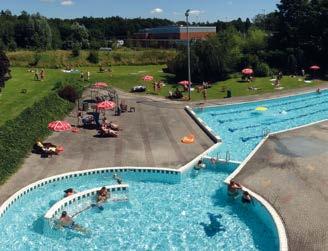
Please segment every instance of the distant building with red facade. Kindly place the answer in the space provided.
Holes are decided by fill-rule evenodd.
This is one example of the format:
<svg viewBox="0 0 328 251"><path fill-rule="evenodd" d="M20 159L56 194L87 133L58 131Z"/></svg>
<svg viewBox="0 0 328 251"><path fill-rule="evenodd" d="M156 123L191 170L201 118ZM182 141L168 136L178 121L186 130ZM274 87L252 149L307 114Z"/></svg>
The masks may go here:
<svg viewBox="0 0 328 251"><path fill-rule="evenodd" d="M137 33L135 33L135 38L138 39L146 39L173 40L187 40L187 27L185 26L165 26L167 27L163 27L149 28L141 30ZM189 29L189 35L190 39L206 39L208 36L216 33L216 27L204 26L190 26Z"/></svg>

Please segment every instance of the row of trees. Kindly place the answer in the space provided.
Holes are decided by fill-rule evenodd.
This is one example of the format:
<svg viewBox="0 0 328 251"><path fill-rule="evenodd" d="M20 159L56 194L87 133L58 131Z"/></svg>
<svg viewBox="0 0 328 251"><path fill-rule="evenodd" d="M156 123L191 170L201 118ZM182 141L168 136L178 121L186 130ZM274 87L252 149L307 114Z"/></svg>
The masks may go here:
<svg viewBox="0 0 328 251"><path fill-rule="evenodd" d="M74 19L49 19L44 17L39 14L33 14L31 15L24 11L19 15L13 15L9 10L0 12L0 47L10 50L15 50L16 48L33 49L73 49L74 47L85 48L96 48L110 46L111 41L115 38L124 38L129 37L142 28L146 28L173 24L173 22L165 19L144 19L140 18L130 19L125 19L120 17L100 18L86 17Z"/></svg>
<svg viewBox="0 0 328 251"><path fill-rule="evenodd" d="M257 76L264 76L282 71L287 74L296 74L300 73L302 69L308 70L309 66L315 64L320 65L322 75L328 74L328 63L326 59L328 58L328 1L322 0L281 0L277 11L266 15L262 14L255 17L251 25L234 21L230 23L218 23L221 30L218 29L218 34L206 41L198 41L192 43L192 78L197 81L210 80L218 80L227 78L229 74L237 72L246 67L253 67ZM168 64L168 71L176 74L179 79L187 79L187 53L183 48L176 58Z"/></svg>
<svg viewBox="0 0 328 251"><path fill-rule="evenodd" d="M124 38L124 39L132 37L134 33L138 32L140 29L160 26L175 25L185 25L184 21L175 22L165 19L149 18L145 19L141 18L129 19L118 17L101 18L87 17L72 19L58 19L60 18L49 19L44 17L39 14L33 14L31 15L24 11L19 15L14 15L8 10L0 12L0 47L9 50L14 50L18 48L31 49L69 49L78 48L85 49L89 48L94 49L101 47L111 47L113 42L117 39ZM238 31L244 33L251 27L251 22L248 18L244 23L240 18L229 22L222 22L220 21L212 23L193 23L193 25L208 26L216 26L218 31L224 30L228 27L233 26Z"/></svg>

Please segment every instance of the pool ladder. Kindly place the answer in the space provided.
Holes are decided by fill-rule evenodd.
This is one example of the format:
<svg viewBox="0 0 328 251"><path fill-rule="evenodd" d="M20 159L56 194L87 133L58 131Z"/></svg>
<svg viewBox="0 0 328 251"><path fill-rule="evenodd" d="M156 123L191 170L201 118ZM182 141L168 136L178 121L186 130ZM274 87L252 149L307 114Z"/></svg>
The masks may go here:
<svg viewBox="0 0 328 251"><path fill-rule="evenodd" d="M230 153L228 150L226 153L225 161L228 162L230 161Z"/></svg>

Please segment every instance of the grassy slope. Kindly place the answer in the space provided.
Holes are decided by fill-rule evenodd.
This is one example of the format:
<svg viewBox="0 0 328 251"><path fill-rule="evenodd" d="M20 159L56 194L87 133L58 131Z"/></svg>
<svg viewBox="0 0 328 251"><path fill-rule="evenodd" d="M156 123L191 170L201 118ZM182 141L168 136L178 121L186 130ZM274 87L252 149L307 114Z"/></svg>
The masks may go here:
<svg viewBox="0 0 328 251"><path fill-rule="evenodd" d="M69 81L73 76L61 73L59 70L46 70L46 77L45 81L34 81L34 73L28 72L26 68L11 68L12 72L12 78L7 82L5 87L0 95L0 125L6 121L15 117L20 114L21 111L30 106L36 101L48 95L54 86L57 81L61 80L65 80ZM21 93L21 89L28 89L26 94Z"/></svg>
<svg viewBox="0 0 328 251"><path fill-rule="evenodd" d="M27 72L26 68L12 68L12 74L13 78L7 82L6 87L0 96L0 125L7 120L15 117L24 109L48 94L54 86L57 81L62 80L79 79L80 74L63 74L60 70L50 69L46 70L46 80L43 82L33 80L34 73ZM169 90L178 86L172 80L172 75L166 74L161 71L164 65L148 65L144 66L112 66L112 74L108 73L98 73L98 67L88 67L80 68L82 71L91 71L91 83L98 81L105 81L122 90L129 91L131 87L137 84L143 84L142 77L147 74L154 76L156 80L162 80L167 84L158 95L167 96ZM238 79L231 79L217 83L208 91L208 99L212 99L223 98L227 92L221 92L222 86L231 89L233 96L241 96L272 92L280 92L271 85L270 78L257 78L253 83L240 83ZM303 81L299 82L298 78L284 77L281 84L284 88L284 90L308 86L313 86L322 82L318 81L311 84L305 84ZM202 93L198 93L194 90L191 97L194 101L203 99ZM253 86L262 89L258 91L249 91L247 86ZM149 93L153 93L153 88L151 83L147 83ZM26 94L20 93L23 88L28 89Z"/></svg>
<svg viewBox="0 0 328 251"><path fill-rule="evenodd" d="M132 50L127 48L123 48L110 52L99 51L99 64L104 65L136 65L159 64L164 64L170 59L174 58L176 54L175 50L148 49L140 50ZM71 54L71 51L57 50L55 51L46 51L38 53L40 59L37 65L38 67L53 68L59 68L65 66L79 67L86 66L96 66L88 62L87 58L89 54L89 51L80 51L80 56L74 58ZM26 51L21 50L14 52L6 52L12 66L19 67L27 67L29 63L34 62L34 58L37 53L33 51Z"/></svg>

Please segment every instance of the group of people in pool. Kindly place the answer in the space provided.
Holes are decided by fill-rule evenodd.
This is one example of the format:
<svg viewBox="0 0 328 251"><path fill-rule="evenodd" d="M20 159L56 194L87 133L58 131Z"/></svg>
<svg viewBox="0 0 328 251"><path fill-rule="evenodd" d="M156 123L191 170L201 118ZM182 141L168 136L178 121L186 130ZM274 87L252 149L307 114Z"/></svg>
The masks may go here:
<svg viewBox="0 0 328 251"><path fill-rule="evenodd" d="M86 232L86 229L79 225L74 222L73 217L80 213L80 212L73 214L75 215L69 216L66 211L63 211L59 219L58 224L59 222L58 227L62 227L72 229L81 232ZM82 211L83 211L91 207L96 206L99 208L102 208L101 204L106 202L110 197L110 191L104 186L99 190L97 191L96 200L96 204L92 204ZM64 191L64 197L72 196L75 192L76 193L73 188L69 188ZM116 174L115 175L114 173L113 178L117 183L118 184L122 184L122 178Z"/></svg>
<svg viewBox="0 0 328 251"><path fill-rule="evenodd" d="M233 180L232 179L228 185L228 195L233 198L235 199L240 196L239 190L243 191L241 200L242 200L243 203L251 203L254 201L249 193L249 192L243 190L241 185ZM197 164L194 168L196 170L200 170L206 168L206 164L204 163L202 159L200 159Z"/></svg>
<svg viewBox="0 0 328 251"><path fill-rule="evenodd" d="M243 204L244 203L248 204L253 202L253 200L249 192L242 190L242 186L238 183L232 180L231 180L229 184L228 185L228 195L233 198L235 199L239 196L239 192L240 190L243 191L241 200Z"/></svg>

